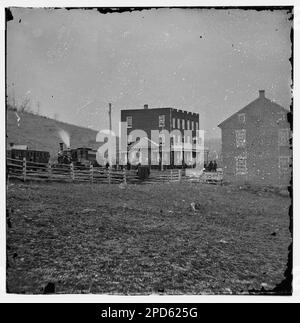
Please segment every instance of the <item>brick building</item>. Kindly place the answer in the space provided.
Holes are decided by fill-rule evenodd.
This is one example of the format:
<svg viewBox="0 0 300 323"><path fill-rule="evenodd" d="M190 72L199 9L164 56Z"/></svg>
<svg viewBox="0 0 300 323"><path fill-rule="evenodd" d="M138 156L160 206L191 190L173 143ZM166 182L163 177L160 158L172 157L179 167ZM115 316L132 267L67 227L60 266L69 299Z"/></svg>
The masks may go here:
<svg viewBox="0 0 300 323"><path fill-rule="evenodd" d="M292 153L290 145L291 130L288 120L289 111L265 97L265 91L260 90L258 98L234 114L218 125L221 129L222 133L222 156L223 162L224 180L245 183L250 183L270 185L288 185L290 180L291 172L291 163Z"/></svg>
<svg viewBox="0 0 300 323"><path fill-rule="evenodd" d="M121 121L127 123L127 134L129 137L129 145L130 143L130 137L129 135L131 131L140 129L144 131L149 139L151 139L151 130L157 130L161 131L166 130L171 133L174 130L179 130L181 135L171 137L170 144L170 152L169 156L164 157L160 151L157 157L150 155L149 164L153 164L153 158L157 159L158 164L161 165L162 160L164 165L168 164L167 160L169 159L169 164L173 166L177 157L176 152L176 146L184 142L188 142L192 144L194 139L196 136L196 130L199 130L199 114L171 108L148 108L148 105L144 105L144 109L139 109L121 110ZM191 130L191 136L186 136L184 139L184 130ZM182 166L188 163L185 159L182 154ZM164 142L164 136L162 133L159 139L160 143ZM191 151L191 156L195 158L195 153Z"/></svg>

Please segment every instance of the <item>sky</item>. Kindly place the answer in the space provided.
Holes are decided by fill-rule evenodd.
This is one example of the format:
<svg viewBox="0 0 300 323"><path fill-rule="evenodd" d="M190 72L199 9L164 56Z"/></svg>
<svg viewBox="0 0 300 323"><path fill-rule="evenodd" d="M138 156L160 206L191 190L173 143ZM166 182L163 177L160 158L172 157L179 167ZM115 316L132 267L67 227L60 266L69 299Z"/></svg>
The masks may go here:
<svg viewBox="0 0 300 323"><path fill-rule="evenodd" d="M291 97L291 66L289 60L291 53L290 34L292 23L289 19L290 15L286 10L262 11L235 9L170 9L166 8L117 13L102 14L94 10L39 9L15 8L12 12L14 19L7 23L7 94L10 101L14 97L18 105L29 99L32 111L66 122L98 130L109 128L108 111L108 102L112 103L113 130L117 130L121 109L138 109L148 104L149 108L170 107L200 113L200 128L206 130L207 137L219 137L221 133L217 125L225 119L258 97L258 90L265 89L266 97L289 109Z"/></svg>

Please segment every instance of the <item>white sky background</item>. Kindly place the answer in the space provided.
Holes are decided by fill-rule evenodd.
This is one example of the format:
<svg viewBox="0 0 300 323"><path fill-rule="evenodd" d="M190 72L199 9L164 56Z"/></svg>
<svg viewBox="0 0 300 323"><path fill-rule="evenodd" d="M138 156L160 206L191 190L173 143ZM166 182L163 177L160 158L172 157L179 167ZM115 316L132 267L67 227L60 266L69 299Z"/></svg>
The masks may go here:
<svg viewBox="0 0 300 323"><path fill-rule="evenodd" d="M7 23L7 76L8 96L14 94L17 102L22 102L26 96L30 97L33 110L37 110L38 101L40 113L52 117L57 114L60 120L97 129L108 128L108 102L112 102L113 129L117 129L121 109L142 108L147 102L150 107L174 107L200 113L200 127L208 131L208 136L220 136L217 124L256 98L260 89L265 89L267 97L289 109L291 93L291 68L289 60L291 53L289 14L285 11L216 10L184 9L156 9L122 13L102 14L95 11L79 9L75 10L33 9L18 8L11 11L15 19Z"/></svg>

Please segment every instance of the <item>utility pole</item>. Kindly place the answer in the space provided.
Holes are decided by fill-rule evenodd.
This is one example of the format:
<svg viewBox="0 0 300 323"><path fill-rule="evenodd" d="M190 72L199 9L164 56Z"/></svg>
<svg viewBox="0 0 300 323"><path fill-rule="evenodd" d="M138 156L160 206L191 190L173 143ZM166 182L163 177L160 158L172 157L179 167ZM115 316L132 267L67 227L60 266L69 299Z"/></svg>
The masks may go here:
<svg viewBox="0 0 300 323"><path fill-rule="evenodd" d="M109 127L110 133L112 131L112 127L111 116L111 108L112 104L110 102L109 105Z"/></svg>
<svg viewBox="0 0 300 323"><path fill-rule="evenodd" d="M111 114L111 108L112 104L110 102L109 104L109 112L108 110L109 116L109 122L110 138L111 138L112 127ZM109 166L111 170L112 167L112 160L110 155L109 160Z"/></svg>
<svg viewBox="0 0 300 323"><path fill-rule="evenodd" d="M164 150L163 148L165 144L165 135L163 131L164 129L164 125L162 125L162 129L163 135L161 138L161 142L162 140L161 145L161 171L165 170L164 169L163 162L163 154ZM164 137L164 141L163 143L163 139Z"/></svg>
<svg viewBox="0 0 300 323"><path fill-rule="evenodd" d="M14 82L12 82L12 101L13 107L15 110L16 106L15 93Z"/></svg>

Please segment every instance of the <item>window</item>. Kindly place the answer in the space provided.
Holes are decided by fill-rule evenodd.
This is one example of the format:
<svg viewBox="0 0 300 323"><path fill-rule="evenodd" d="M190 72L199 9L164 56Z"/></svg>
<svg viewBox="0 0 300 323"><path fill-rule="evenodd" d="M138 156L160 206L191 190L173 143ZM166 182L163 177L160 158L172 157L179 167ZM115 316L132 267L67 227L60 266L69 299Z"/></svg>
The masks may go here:
<svg viewBox="0 0 300 323"><path fill-rule="evenodd" d="M239 147L245 147L246 143L246 130L244 129L240 130L236 130L235 132L236 136L236 146Z"/></svg>
<svg viewBox="0 0 300 323"><path fill-rule="evenodd" d="M239 156L237 157L236 158L236 175L243 175L247 174L247 158L244 156Z"/></svg>
<svg viewBox="0 0 300 323"><path fill-rule="evenodd" d="M127 116L126 119L127 124L127 128L132 128L132 116Z"/></svg>
<svg viewBox="0 0 300 323"><path fill-rule="evenodd" d="M291 161L289 156L280 156L279 159L279 172L281 175L284 174L288 173L290 168L290 163Z"/></svg>
<svg viewBox="0 0 300 323"><path fill-rule="evenodd" d="M185 121L186 120L182 119L182 128L184 131L185 127Z"/></svg>
<svg viewBox="0 0 300 323"><path fill-rule="evenodd" d="M279 129L279 133L278 142L279 146L288 146L289 144L289 129Z"/></svg>
<svg viewBox="0 0 300 323"><path fill-rule="evenodd" d="M288 116L287 112L283 112L282 111L281 116L282 121L288 121Z"/></svg>
<svg viewBox="0 0 300 323"><path fill-rule="evenodd" d="M287 113L286 112L282 112L281 115L281 120L283 121L287 121Z"/></svg>
<svg viewBox="0 0 300 323"><path fill-rule="evenodd" d="M164 127L165 125L165 115L159 115L159 127Z"/></svg>
<svg viewBox="0 0 300 323"><path fill-rule="evenodd" d="M196 130L199 130L199 125L197 121L196 124Z"/></svg>
<svg viewBox="0 0 300 323"><path fill-rule="evenodd" d="M190 130L190 120L187 120L187 130Z"/></svg>
<svg viewBox="0 0 300 323"><path fill-rule="evenodd" d="M160 134L159 137L159 141L160 145L163 144L165 144L165 135L164 134Z"/></svg>
<svg viewBox="0 0 300 323"><path fill-rule="evenodd" d="M278 117L278 122L282 121L286 121L287 119L287 113L285 112L281 112L283 111L277 113Z"/></svg>
<svg viewBox="0 0 300 323"><path fill-rule="evenodd" d="M192 131L194 131L194 121L191 122Z"/></svg>
<svg viewBox="0 0 300 323"><path fill-rule="evenodd" d="M178 117L177 122L177 128L180 129L180 119Z"/></svg>
<svg viewBox="0 0 300 323"><path fill-rule="evenodd" d="M245 113L241 113L239 114L238 115L238 119L239 123L242 123L240 124L245 123Z"/></svg>
<svg viewBox="0 0 300 323"><path fill-rule="evenodd" d="M173 125L173 129L176 128L176 119L174 118L172 119Z"/></svg>

